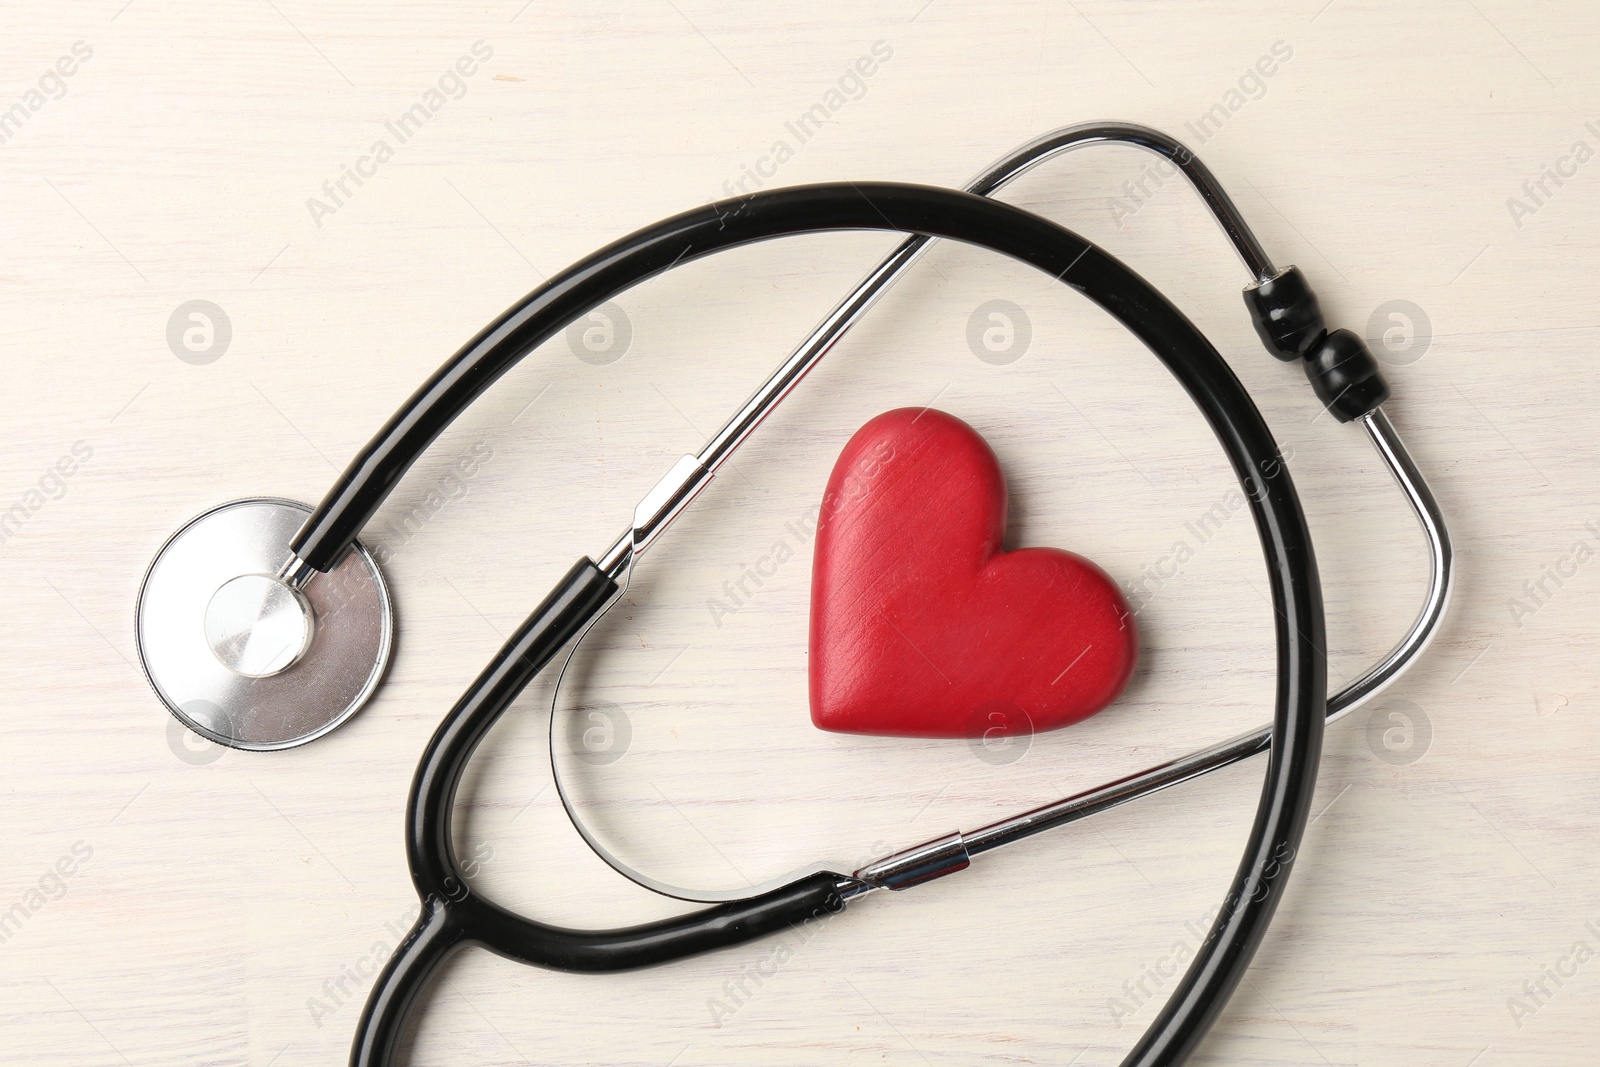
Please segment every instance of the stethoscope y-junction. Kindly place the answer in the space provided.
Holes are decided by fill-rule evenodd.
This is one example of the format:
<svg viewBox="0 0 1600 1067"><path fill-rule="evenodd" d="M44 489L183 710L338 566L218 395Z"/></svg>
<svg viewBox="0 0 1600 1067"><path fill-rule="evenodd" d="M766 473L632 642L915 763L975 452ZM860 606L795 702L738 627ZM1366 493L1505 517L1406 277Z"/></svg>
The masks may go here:
<svg viewBox="0 0 1600 1067"><path fill-rule="evenodd" d="M1450 590L1452 553L1436 504L1381 408L1389 393L1364 342L1348 331L1327 329L1306 279L1296 268L1276 269L1208 169L1179 143L1153 130L1125 124L1096 124L1058 130L1005 157L962 192L894 183L839 183L765 191L685 212L617 241L553 278L495 320L438 370L379 431L314 511L283 500L245 500L210 511L176 533L153 562L140 594L138 644L151 684L174 714L212 740L245 748L282 748L320 736L354 713L380 682L392 640L392 607L380 573L356 537L412 463L455 418L522 356L604 301L675 265L761 240L830 230L885 230L913 234L871 272L698 454L683 456L637 506L628 530L595 559L581 558L505 644L444 719L424 752L407 799L407 860L423 909L376 982L358 1028L350 1063L368 1067L391 1064L407 1014L431 973L454 949L473 943L520 962L567 971L602 972L657 964L779 931L879 890L902 890L966 868L977 855L1266 751L1265 783L1250 835L1223 907L1167 1003L1124 1062L1146 1066L1180 1064L1199 1042L1241 979L1276 909L1308 819L1324 726L1390 684L1426 646L1442 617ZM601 847L562 792L575 824L608 863L643 886L710 906L675 918L622 929L575 931L538 922L506 910L469 885L455 854L450 817L459 782L477 745L527 684L617 601L637 560L801 378L937 237L1012 256L1085 295L1127 327L1167 366L1215 432L1243 488L1266 556L1278 667L1272 724L1158 767L973 831L948 834L847 872L821 868L740 896L676 889L629 869ZM1337 420L1361 424L1421 521L1431 552L1431 583L1423 611L1395 649L1354 684L1328 697L1321 588L1307 525L1287 467L1259 411L1216 350L1170 302L1117 259L1068 230L989 196L1031 167L1073 148L1117 141L1151 150L1180 168L1210 208L1252 275L1245 302L1269 352L1302 365L1321 403Z"/></svg>

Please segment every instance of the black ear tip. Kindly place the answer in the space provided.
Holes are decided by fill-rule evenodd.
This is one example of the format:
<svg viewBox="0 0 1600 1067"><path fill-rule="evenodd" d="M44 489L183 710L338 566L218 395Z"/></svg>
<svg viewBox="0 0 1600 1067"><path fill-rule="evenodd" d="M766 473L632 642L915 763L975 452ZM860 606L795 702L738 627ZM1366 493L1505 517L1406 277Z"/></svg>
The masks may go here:
<svg viewBox="0 0 1600 1067"><path fill-rule="evenodd" d="M1300 269L1291 265L1275 276L1245 289L1244 297L1257 332L1268 351L1281 360L1288 362L1301 358L1326 330L1317 299Z"/></svg>
<svg viewBox="0 0 1600 1067"><path fill-rule="evenodd" d="M1371 413L1390 397L1376 360L1362 339L1348 330L1327 331L1316 297L1303 273L1292 265L1280 273L1243 291L1256 331L1269 352L1286 362L1303 359L1306 373L1320 401L1344 423Z"/></svg>
<svg viewBox="0 0 1600 1067"><path fill-rule="evenodd" d="M1306 373L1319 399L1343 423L1369 414L1389 398L1390 391L1380 372L1378 363L1362 338L1348 330L1340 329L1327 334L1305 357Z"/></svg>

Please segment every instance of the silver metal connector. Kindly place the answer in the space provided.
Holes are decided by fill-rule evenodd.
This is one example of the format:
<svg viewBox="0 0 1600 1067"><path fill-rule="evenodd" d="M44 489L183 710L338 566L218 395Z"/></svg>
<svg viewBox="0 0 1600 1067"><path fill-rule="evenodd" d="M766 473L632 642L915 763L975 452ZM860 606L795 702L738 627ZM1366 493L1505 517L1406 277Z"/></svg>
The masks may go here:
<svg viewBox="0 0 1600 1067"><path fill-rule="evenodd" d="M288 560L279 568L276 574L276 578L295 591L303 591L318 572L297 555L291 553Z"/></svg>
<svg viewBox="0 0 1600 1067"><path fill-rule="evenodd" d="M962 833L956 832L875 861L854 872L851 878L869 887L900 891L967 869L971 861Z"/></svg>

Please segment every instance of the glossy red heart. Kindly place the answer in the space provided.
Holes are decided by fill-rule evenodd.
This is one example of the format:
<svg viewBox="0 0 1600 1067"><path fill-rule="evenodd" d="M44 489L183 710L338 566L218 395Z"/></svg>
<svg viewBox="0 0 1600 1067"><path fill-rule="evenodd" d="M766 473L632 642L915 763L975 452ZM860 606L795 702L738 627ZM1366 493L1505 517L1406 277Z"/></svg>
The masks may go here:
<svg viewBox="0 0 1600 1067"><path fill-rule="evenodd" d="M1127 684L1137 657L1137 632L1128 605L1114 582L1091 561L1051 547L1001 552L1007 517L1007 490L997 459L985 441L965 422L935 409L909 408L890 411L869 421L848 442L832 471L819 514L812 587L809 678L812 722L824 730L923 737L969 737L1048 730L1081 720L1109 705Z"/></svg>

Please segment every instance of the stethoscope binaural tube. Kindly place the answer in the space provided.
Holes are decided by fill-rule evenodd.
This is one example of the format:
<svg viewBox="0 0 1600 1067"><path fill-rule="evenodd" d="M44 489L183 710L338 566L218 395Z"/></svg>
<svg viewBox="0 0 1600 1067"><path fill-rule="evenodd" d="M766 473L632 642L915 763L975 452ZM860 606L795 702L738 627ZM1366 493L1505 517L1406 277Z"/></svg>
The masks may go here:
<svg viewBox="0 0 1600 1067"><path fill-rule="evenodd" d="M321 570L335 563L405 470L448 423L519 358L583 313L669 267L717 251L779 236L846 229L902 231L961 241L1020 259L1079 290L1125 324L1168 366L1212 425L1246 492L1267 559L1278 663L1273 740L1264 786L1246 851L1215 924L1163 1010L1124 1062L1125 1067L1171 1067L1192 1053L1240 980L1275 911L1307 821L1321 747L1327 685L1321 592L1309 531L1288 471L1260 414L1221 356L1173 305L1118 260L1068 230L1020 209L967 193L891 183L840 183L761 192L685 213L629 236L586 258L506 312L436 373L363 451L292 543L302 566ZM521 962L567 971L606 971L658 963L737 943L844 906L835 873L814 875L755 898L730 902L661 922L606 932L563 929L514 915L467 886L454 856L450 817L460 778L476 746L532 677L603 608L616 590L615 581L587 558L578 563L505 645L443 721L425 749L408 801L406 839L409 867L423 906L418 922L380 974L362 1016L351 1058L352 1067L388 1067L409 1009L435 967L461 944L477 944Z"/></svg>

